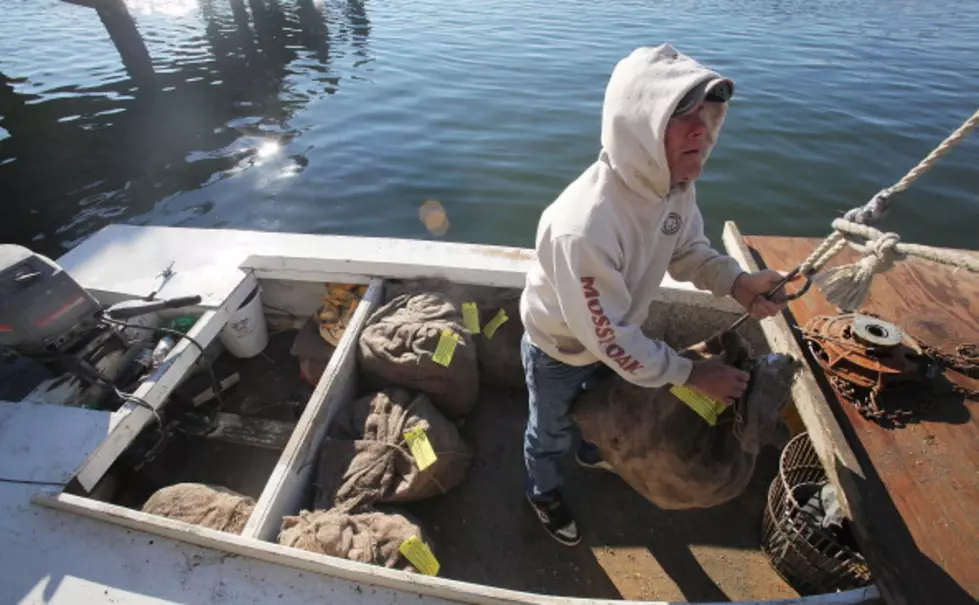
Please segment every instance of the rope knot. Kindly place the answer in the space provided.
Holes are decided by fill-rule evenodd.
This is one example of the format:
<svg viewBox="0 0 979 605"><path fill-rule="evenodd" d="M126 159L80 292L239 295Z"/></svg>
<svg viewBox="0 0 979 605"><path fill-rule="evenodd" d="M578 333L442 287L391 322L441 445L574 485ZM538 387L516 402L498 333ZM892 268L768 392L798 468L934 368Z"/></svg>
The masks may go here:
<svg viewBox="0 0 979 605"><path fill-rule="evenodd" d="M865 244L867 265L866 266L868 273L875 274L879 274L888 271L893 267L895 262L903 259L903 255L898 252L896 248L897 244L900 243L900 237L897 233L890 232L881 234L877 237L869 241Z"/></svg>
<svg viewBox="0 0 979 605"><path fill-rule="evenodd" d="M896 253L895 246L901 241L899 234L892 232L887 232L870 242L868 242L868 247L872 248L874 254L879 257L894 256Z"/></svg>

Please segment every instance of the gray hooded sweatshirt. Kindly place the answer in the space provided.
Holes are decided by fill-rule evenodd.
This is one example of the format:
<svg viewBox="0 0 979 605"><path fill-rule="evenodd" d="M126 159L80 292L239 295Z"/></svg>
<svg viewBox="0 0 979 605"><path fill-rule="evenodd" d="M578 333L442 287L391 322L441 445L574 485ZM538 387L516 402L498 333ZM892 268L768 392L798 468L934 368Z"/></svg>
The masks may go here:
<svg viewBox="0 0 979 605"><path fill-rule="evenodd" d="M610 79L604 101L601 139L603 148L597 161L564 190L541 216L536 239L537 261L528 273L520 304L521 318L531 342L552 357L569 365L580 366L600 361L634 384L649 387L686 383L693 365L661 341L646 338L640 328L647 318L651 302L666 272L676 281L687 281L718 296L728 295L741 269L736 261L713 250L704 234L693 183L672 187L664 143L667 124L681 98L696 85L720 76L666 44L653 48L638 48L616 66ZM709 132L705 160L716 141L727 110L726 103L705 103L704 116Z"/></svg>

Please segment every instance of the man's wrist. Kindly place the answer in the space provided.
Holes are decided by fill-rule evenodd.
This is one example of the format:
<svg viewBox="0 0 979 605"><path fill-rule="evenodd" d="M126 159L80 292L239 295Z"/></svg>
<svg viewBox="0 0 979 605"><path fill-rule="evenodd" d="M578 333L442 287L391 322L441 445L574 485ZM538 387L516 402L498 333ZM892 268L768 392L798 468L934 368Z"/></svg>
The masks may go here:
<svg viewBox="0 0 979 605"><path fill-rule="evenodd" d="M735 278L732 284L731 289L730 296L736 300L737 300L737 296L736 296L739 283L741 282L741 279L750 274L747 272L742 270Z"/></svg>
<svg viewBox="0 0 979 605"><path fill-rule="evenodd" d="M694 365L693 361L677 354L675 368L668 382L675 385L684 385L688 384L689 378L692 372Z"/></svg>

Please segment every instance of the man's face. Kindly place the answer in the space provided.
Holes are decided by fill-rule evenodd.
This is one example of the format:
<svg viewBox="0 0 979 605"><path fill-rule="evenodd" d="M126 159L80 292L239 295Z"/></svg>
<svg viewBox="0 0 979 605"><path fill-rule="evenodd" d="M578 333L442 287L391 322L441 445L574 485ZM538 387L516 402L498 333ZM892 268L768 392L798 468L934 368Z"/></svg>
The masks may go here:
<svg viewBox="0 0 979 605"><path fill-rule="evenodd" d="M703 161L703 153L709 143L709 132L704 117L704 101L701 101L694 109L683 115L671 117L666 128L665 141L666 154L671 177L671 187L686 181L694 181L701 173Z"/></svg>

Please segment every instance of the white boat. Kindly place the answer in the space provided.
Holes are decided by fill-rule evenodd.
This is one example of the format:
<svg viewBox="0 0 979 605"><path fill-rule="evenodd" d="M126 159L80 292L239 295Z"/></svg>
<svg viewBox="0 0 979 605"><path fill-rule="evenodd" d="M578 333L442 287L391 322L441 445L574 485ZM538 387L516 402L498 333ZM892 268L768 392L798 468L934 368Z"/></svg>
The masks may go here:
<svg viewBox="0 0 979 605"><path fill-rule="evenodd" d="M240 536L147 514L115 502L111 480L113 466L155 417L153 411L132 402L110 412L41 402L36 389L23 400L0 404L0 602L28 604L117 603L139 605L154 603L334 603L338 604L437 603L577 605L611 603L614 599L541 594L509 588L490 572L474 571L467 580L402 572L282 546L275 542L283 516L297 513L311 482L312 459L334 414L357 395L356 337L366 318L381 301L386 280L438 277L455 283L521 289L533 250L438 242L257 232L110 225L56 261L104 306L157 293L158 298L201 296L193 310L198 317L188 334L205 347L216 341L232 315L259 284L269 330L309 316L319 307L325 283L367 284L367 292L298 418L266 423L280 432L241 452L263 450L260 456L201 460L248 481L258 481L256 508ZM647 330L673 342L692 343L734 320L741 310L735 303L666 279ZM202 353L184 338L134 394L154 408L163 408ZM880 597L874 586L830 594L769 600L749 595L736 602L793 605L851 605L874 602ZM760 553L736 544L713 561L735 573L765 563ZM511 505L514 525L528 512L517 496L500 491L498 509ZM472 557L475 566L496 564L479 557L499 556L474 544L471 552L450 552L450 557ZM767 346L763 332L752 325L747 331L759 346ZM538 526L530 539L548 541ZM569 591L588 595L588 588L569 586ZM173 274L164 280L159 275L169 267ZM696 559L682 546L688 564ZM744 532L757 533L759 520ZM669 597L648 603L680 602ZM536 562L548 574L549 561ZM508 555L519 563L520 551ZM505 446L520 450L519 441Z"/></svg>

